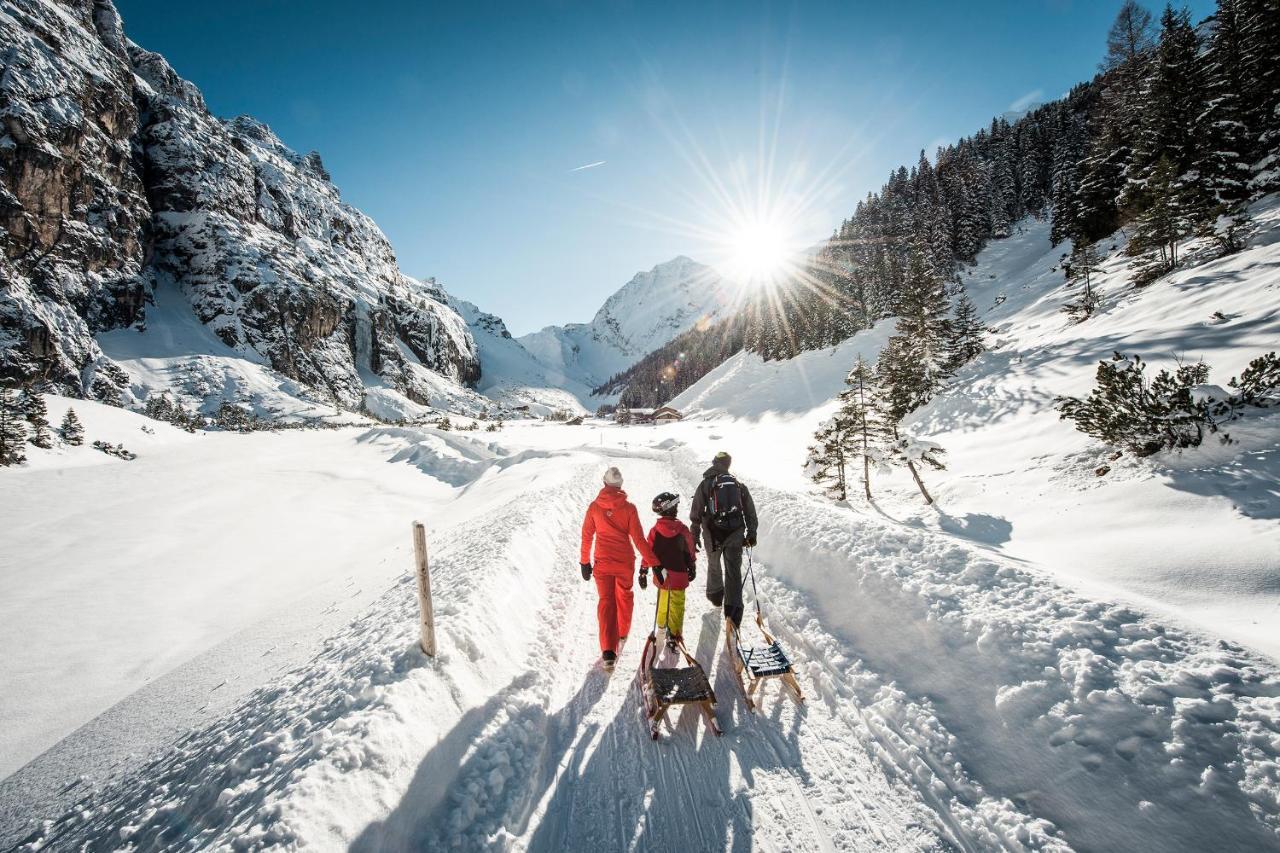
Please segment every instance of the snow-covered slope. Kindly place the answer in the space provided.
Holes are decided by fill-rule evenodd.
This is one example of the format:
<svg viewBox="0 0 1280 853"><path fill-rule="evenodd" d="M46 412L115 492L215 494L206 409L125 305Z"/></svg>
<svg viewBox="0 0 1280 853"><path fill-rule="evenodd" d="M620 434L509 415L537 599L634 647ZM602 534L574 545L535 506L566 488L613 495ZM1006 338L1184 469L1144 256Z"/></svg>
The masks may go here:
<svg viewBox="0 0 1280 853"><path fill-rule="evenodd" d="M548 327L519 338L519 342L541 362L566 377L589 388L597 387L647 354L699 322L713 319L733 303L733 288L711 268L681 256L637 275L603 304L590 323Z"/></svg>
<svg viewBox="0 0 1280 853"><path fill-rule="evenodd" d="M482 374L475 388L490 398L510 407L527 406L532 414L545 415L558 411L584 413L584 402L591 402L591 388L552 366L539 361L517 340L511 336L503 320L495 315L484 312L470 302L452 297L449 303L465 321L476 344Z"/></svg>
<svg viewBox="0 0 1280 853"><path fill-rule="evenodd" d="M400 274L391 245L370 218L343 202L316 152L298 156L260 122L245 116L226 121L210 114L196 85L180 78L163 58L127 41L112 3L24 0L0 7L0 35L6 47L5 72L0 78L4 131L0 141L0 268L6 299L0 302L0 378L39 382L104 400L135 402L156 389L192 390L183 372L197 356L214 355L222 365L201 374L206 396L195 403L235 398L248 374L253 384L297 387L298 404L265 405L264 410L307 406L320 399L356 410L370 389L431 405L463 393L461 386L477 378L479 362L467 327L440 290ZM213 352L191 336L189 312L220 342ZM127 346L113 329L136 332ZM160 359L170 359L170 371L154 370ZM105 349L97 335L112 335Z"/></svg>
<svg viewBox="0 0 1280 853"><path fill-rule="evenodd" d="M1117 595L1280 656L1280 634L1275 631L1280 595L1275 582L1280 566L1280 414L1255 413L1229 429L1237 443L1224 446L1211 436L1201 448L1139 460L1119 458L1060 419L1053 406L1056 395L1084 395L1093 383L1097 364L1117 350L1140 355L1156 369L1202 359L1211 366L1211 381L1219 384L1280 342L1280 198L1270 197L1254 206L1257 231L1245 252L1182 269L1140 291L1128 284L1130 269L1121 238L1099 245L1110 250L1098 288L1105 302L1099 314L1079 325L1070 325L1061 307L1075 295L1065 288L1060 263L1069 246L1049 247L1047 223L1027 219L1012 238L991 243L964 276L965 285L993 333L990 350L961 371L950 388L908 420L910 429L943 445L949 470L928 475L938 511L923 511L908 477L877 477L872 485L889 511L1032 562L1089 591ZM763 459L752 463L772 482L803 487L802 462L811 431L832 409L832 399L858 352L874 360L892 328L885 322L833 348L774 363L744 352L724 363L671 403L706 419L727 417L749 421ZM1100 478L1093 471L1105 462L1112 470Z"/></svg>

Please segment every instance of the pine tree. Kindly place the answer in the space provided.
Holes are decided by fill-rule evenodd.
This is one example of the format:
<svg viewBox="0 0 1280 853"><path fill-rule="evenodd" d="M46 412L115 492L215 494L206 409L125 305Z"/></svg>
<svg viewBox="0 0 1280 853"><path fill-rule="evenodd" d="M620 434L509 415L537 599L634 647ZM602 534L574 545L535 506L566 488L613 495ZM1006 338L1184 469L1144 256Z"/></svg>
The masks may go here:
<svg viewBox="0 0 1280 853"><path fill-rule="evenodd" d="M1017 186L1010 154L1002 143L993 162L990 189L990 235L998 239L1007 238L1011 233L1011 225L1018 217L1014 209L1017 204Z"/></svg>
<svg viewBox="0 0 1280 853"><path fill-rule="evenodd" d="M1077 232L1096 241L1114 232L1120 223L1118 198L1125 186L1126 168L1132 152L1124 134L1116 123L1109 123L1105 130L1094 135L1089 154L1080 166L1082 172L1075 202L1075 223Z"/></svg>
<svg viewBox="0 0 1280 853"><path fill-rule="evenodd" d="M928 401L942 386L948 376L950 325L947 315L949 306L943 284L928 267L921 252L913 248L909 253L907 277L901 294L896 338L902 339L892 354L898 361L893 378L897 385L894 392L899 403L910 404L895 420Z"/></svg>
<svg viewBox="0 0 1280 853"><path fill-rule="evenodd" d="M1082 212L1079 200L1081 179L1083 174L1083 160L1087 151L1082 117L1070 116L1067 124L1053 148L1050 197L1051 205L1051 225L1050 236L1051 244L1055 246L1074 233L1079 231Z"/></svg>
<svg viewBox="0 0 1280 853"><path fill-rule="evenodd" d="M1242 18L1237 0L1220 0L1207 50L1203 53L1201 74L1209 99L1197 122L1197 133L1201 139L1201 152L1195 168L1219 216L1248 199L1250 139L1242 98L1245 86L1241 78L1243 45Z"/></svg>
<svg viewBox="0 0 1280 853"><path fill-rule="evenodd" d="M49 430L48 413L47 406L41 394L32 387L28 386L22 389L17 398L17 404L22 417L26 421L29 432L28 442L35 446L47 449L52 446L52 438Z"/></svg>
<svg viewBox="0 0 1280 853"><path fill-rule="evenodd" d="M846 388L838 395L839 407L833 417L820 426L814 437L816 443L809 448L809 457L806 466L815 482L826 483L829 494L837 500L846 500L848 489L847 467L861 457L863 465L862 479L867 500L871 500L870 467L872 459L879 456L879 449L893 438L893 429L880 407L881 395L872 366L859 354L854 367L845 378Z"/></svg>
<svg viewBox="0 0 1280 853"><path fill-rule="evenodd" d="M1172 158L1162 156L1156 163L1145 186L1146 207L1134 222L1134 232L1127 251L1132 255L1144 256L1137 266L1134 282L1140 286L1147 284L1176 267L1178 242L1189 234L1191 229L1190 218L1184 208Z"/></svg>
<svg viewBox="0 0 1280 853"><path fill-rule="evenodd" d="M1104 72L1111 72L1132 66L1141 61L1154 45L1151 13L1133 0L1125 0L1114 21L1107 37L1107 53L1100 66Z"/></svg>
<svg viewBox="0 0 1280 853"><path fill-rule="evenodd" d="M15 391L8 388L0 388L0 465L7 466L24 463L26 459L25 446L27 439L27 428L22 409L22 404Z"/></svg>
<svg viewBox="0 0 1280 853"><path fill-rule="evenodd" d="M1144 101L1142 89L1156 43L1150 12L1133 0L1125 0L1114 21L1107 38L1107 52L1099 67L1103 73L1104 86L1094 139L1105 139L1107 143L1093 154L1115 167L1118 154L1122 176L1140 127L1141 108ZM1104 234L1091 231L1091 236L1100 237Z"/></svg>
<svg viewBox="0 0 1280 853"><path fill-rule="evenodd" d="M895 335L890 338L881 352L876 367L877 383L880 389L880 405L890 423L896 424L920 405L918 390L918 376L913 361L915 354L908 339L902 335Z"/></svg>
<svg viewBox="0 0 1280 853"><path fill-rule="evenodd" d="M33 388L27 388L23 390L21 405L24 418L30 426L30 435L29 440L32 445L44 449L52 448L52 438L50 434L47 407L41 394Z"/></svg>
<svg viewBox="0 0 1280 853"><path fill-rule="evenodd" d="M79 446L83 444L84 438L84 430L81 422L73 409L69 407L60 424L59 432L63 441L67 444L73 446Z"/></svg>
<svg viewBox="0 0 1280 853"><path fill-rule="evenodd" d="M1242 0L1220 0L1208 46L1201 58L1203 83L1207 101L1197 122L1196 133L1199 140L1199 151L1193 171L1197 180L1194 210L1197 235L1215 241L1225 254L1243 249L1243 235L1249 221L1245 207L1250 195L1251 163L1254 145L1248 121L1249 113L1245 99L1250 83L1245 76L1246 27L1247 21Z"/></svg>
<svg viewBox="0 0 1280 853"><path fill-rule="evenodd" d="M1241 44L1240 59L1244 118L1251 141L1250 160L1256 160L1251 186L1252 191L1259 194L1280 189L1280 11L1275 0L1237 0L1241 24Z"/></svg>
<svg viewBox="0 0 1280 853"><path fill-rule="evenodd" d="M1203 363L1180 365L1173 374L1164 369L1149 382L1145 374L1145 364L1137 355L1130 359L1117 351L1109 362L1100 362L1096 373L1096 386L1086 399L1059 397L1057 406L1062 418L1074 421L1079 430L1112 445L1128 449L1138 456L1147 456L1163 448L1180 448L1200 445L1206 431L1215 428L1209 417L1206 402L1194 398L1193 390L1208 380L1208 366Z"/></svg>
<svg viewBox="0 0 1280 853"><path fill-rule="evenodd" d="M955 300L954 315L950 324L950 333L947 340L947 372L951 374L986 350L984 337L987 331L978 314L976 307L966 292L962 290Z"/></svg>
<svg viewBox="0 0 1280 853"><path fill-rule="evenodd" d="M811 479L822 485L829 496L838 501L847 500L847 467L850 461L853 448L851 431L847 422L838 414L821 423L813 435L815 443L809 446L805 469Z"/></svg>
<svg viewBox="0 0 1280 853"><path fill-rule="evenodd" d="M1206 94L1201 72L1199 39L1185 10L1177 11L1168 6L1163 14L1160 40L1152 58L1150 72L1145 84L1139 134L1135 143L1121 206L1132 216L1140 216L1156 201L1155 172L1160 161L1167 161L1172 171L1173 187L1183 212L1205 207L1206 201L1202 184L1193 171L1199 156L1198 122Z"/></svg>
<svg viewBox="0 0 1280 853"><path fill-rule="evenodd" d="M1079 283L1083 285L1083 290L1078 299L1067 304L1064 308L1074 322L1081 322L1091 316L1096 310L1100 301L1093 287L1093 279L1100 270L1101 258L1095 243L1082 236L1075 241L1069 260L1064 264L1067 281L1072 284Z"/></svg>

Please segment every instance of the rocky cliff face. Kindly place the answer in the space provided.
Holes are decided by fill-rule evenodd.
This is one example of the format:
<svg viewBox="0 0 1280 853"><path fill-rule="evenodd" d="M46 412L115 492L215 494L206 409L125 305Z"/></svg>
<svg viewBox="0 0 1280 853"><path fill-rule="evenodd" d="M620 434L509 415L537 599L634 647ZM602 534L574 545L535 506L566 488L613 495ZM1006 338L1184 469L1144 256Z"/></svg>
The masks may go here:
<svg viewBox="0 0 1280 853"><path fill-rule="evenodd" d="M424 403L441 377L463 384L479 379L479 359L470 333L439 287L401 275L390 244L370 218L342 202L317 153L297 156L263 124L244 116L226 122L209 114L198 88L178 76L163 58L126 41L118 14L108 0L6 0L0 7L0 42L5 45L0 73L0 266L0 378L48 381L67 391L113 400L130 377L102 354L93 335L120 326L145 327L148 301L158 283L176 283L198 317L228 345L348 407L360 406L367 381L390 386Z"/></svg>

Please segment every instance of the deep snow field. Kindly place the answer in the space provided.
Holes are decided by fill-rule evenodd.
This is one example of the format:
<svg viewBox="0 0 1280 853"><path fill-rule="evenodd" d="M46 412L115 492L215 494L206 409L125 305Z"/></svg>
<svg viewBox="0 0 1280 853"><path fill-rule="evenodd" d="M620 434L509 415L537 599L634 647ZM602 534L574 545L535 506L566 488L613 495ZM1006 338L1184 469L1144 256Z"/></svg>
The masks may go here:
<svg viewBox="0 0 1280 853"><path fill-rule="evenodd" d="M715 850L1280 850L1280 489L1277 415L1254 414L1230 428L1236 443L1137 460L1108 456L1052 410L1055 395L1085 393L1097 362L1119 348L1159 367L1204 357L1218 384L1280 340L1280 204L1258 206L1261 234L1246 252L1185 270L1135 293L1118 254L1108 260L1102 313L1075 327L1064 322L1060 258L1037 222L989 248L968 273L970 292L994 333L992 347L908 425L948 449L948 471L924 473L938 504L927 508L905 473L875 475L875 503L834 504L819 495L800 470L809 438L858 352L873 358L892 329L886 322L832 349L776 364L739 354L673 401L691 417L673 426L511 422L498 434L357 423L334 431L190 435L123 410L50 397L50 421L74 404L92 440L122 442L139 457L125 463L86 447L32 452L29 465L0 473L0 643L0 849ZM619 465L647 528L651 496L668 488L689 496L714 451L727 449L758 502L762 525L754 562L769 623L794 657L808 700L798 705L770 685L759 713L748 712L726 666L722 627L695 582L685 629L689 645L712 676L724 738L711 737L691 710L656 744L646 737L634 679L655 593L637 591L635 626L612 678L598 669L593 587L578 576L578 524L606 466ZM419 653L409 523L427 524L440 650L434 661ZM223 361L216 369L251 378L253 369Z"/></svg>

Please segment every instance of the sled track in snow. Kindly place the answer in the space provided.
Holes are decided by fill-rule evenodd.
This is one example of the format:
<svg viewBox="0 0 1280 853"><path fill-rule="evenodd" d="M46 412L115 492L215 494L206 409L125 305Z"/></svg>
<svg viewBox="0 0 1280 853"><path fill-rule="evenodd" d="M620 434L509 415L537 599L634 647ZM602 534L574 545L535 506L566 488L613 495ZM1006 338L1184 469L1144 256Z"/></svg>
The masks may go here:
<svg viewBox="0 0 1280 853"><path fill-rule="evenodd" d="M550 702L538 724L539 773L515 774L499 795L486 799L484 785L474 783L495 766L482 759L459 775L457 806L449 816L428 818L447 834L434 838L443 845L464 848L495 846L535 851L573 849L629 850L758 848L807 850L914 849L989 849L997 836L982 820L966 815L979 831L940 808L928 787L937 781L901 763L904 747L886 748L887 725L870 726L858 715L850 721L839 708L849 697L828 691L821 702L801 706L771 690L758 714L749 714L723 658L723 636L718 614L696 593L689 596L686 633L712 676L719 699L718 716L727 730L722 740L710 735L693 708L673 715L674 729L654 744L647 736L634 677L652 612L653 591L639 592L631 637L611 678L597 668L593 587L573 580L554 596L541 620L549 637L564 641L535 645L530 654L529 675L538 685L527 690ZM676 482L689 492L693 483L667 463L632 456L622 463L634 498L661 490ZM500 727L486 730L468 750L477 757L492 753L511 740ZM556 555L559 566L576 564L576 537L569 537ZM563 647L563 658L547 650ZM791 618L809 619L802 609Z"/></svg>

